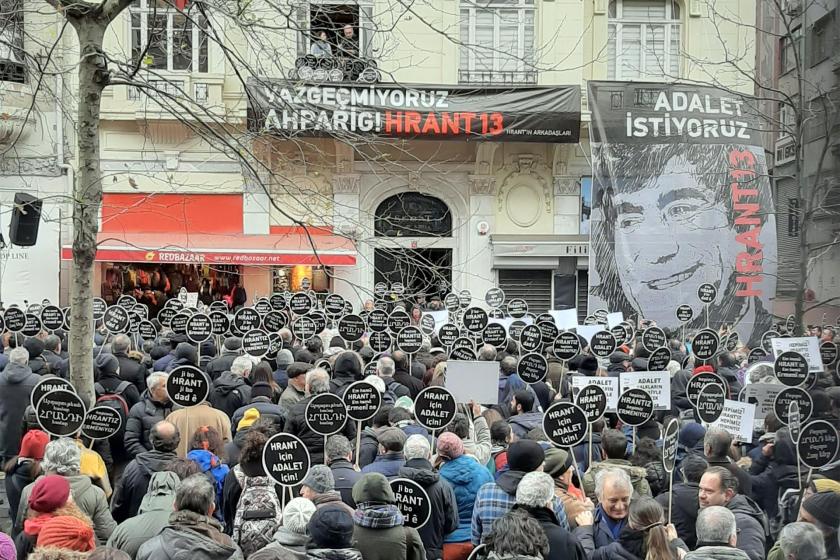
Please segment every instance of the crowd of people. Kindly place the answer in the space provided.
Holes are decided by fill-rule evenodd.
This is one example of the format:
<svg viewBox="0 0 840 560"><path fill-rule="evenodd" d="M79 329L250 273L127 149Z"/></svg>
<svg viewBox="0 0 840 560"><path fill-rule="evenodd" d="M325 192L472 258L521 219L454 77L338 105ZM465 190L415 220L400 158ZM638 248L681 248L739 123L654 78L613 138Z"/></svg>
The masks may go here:
<svg viewBox="0 0 840 560"><path fill-rule="evenodd" d="M413 356L394 350L376 355L364 338L350 345L329 329L301 342L287 328L279 331L283 348L259 360L244 354L240 337L226 336L218 349L211 339L198 350L181 335L160 326L159 336L137 347L129 335L97 336L94 352L97 404L123 410L125 427L109 439L92 441L83 436L55 438L45 433L29 401L33 387L45 376L67 377L66 337L62 332L23 339L5 333L0 363L0 451L5 461L5 484L12 529L0 537L0 559L273 560L465 560L470 557L504 560L840 560L840 462L812 472L799 468L791 432L771 411L756 428L753 441L735 442L729 432L700 423L686 397L686 384L696 372L713 371L722 376L733 399L746 383L775 382L771 358L747 366L747 348L721 352L710 362L695 364L681 339L669 340L672 405L633 431L610 412L591 425L583 443L567 450L551 445L542 428L543 413L554 401L572 399L571 377L619 377L624 371L646 371L650 352L634 338L603 361L585 351L566 363L555 359L550 344L543 349L550 362L546 379L527 385L517 373L518 345L512 339L502 348L478 344L477 359L499 363L497 402L463 403L447 428L433 435L416 420L413 403L421 389L446 384L447 355L433 334ZM364 379L381 393L382 407L358 430L354 421L326 439L304 421L307 404L323 392L343 396L349 384ZM299 486L282 488L267 474L263 454L268 439L281 431L298 437L310 451L310 468ZM210 382L209 398L193 407L172 405L166 387L170 371L185 364L201 368ZM840 426L840 381L831 367L810 388L812 417ZM396 500L389 481L409 478L426 490L432 513L424 525L412 528ZM663 427L674 417L680 422L673 490L662 460Z"/></svg>

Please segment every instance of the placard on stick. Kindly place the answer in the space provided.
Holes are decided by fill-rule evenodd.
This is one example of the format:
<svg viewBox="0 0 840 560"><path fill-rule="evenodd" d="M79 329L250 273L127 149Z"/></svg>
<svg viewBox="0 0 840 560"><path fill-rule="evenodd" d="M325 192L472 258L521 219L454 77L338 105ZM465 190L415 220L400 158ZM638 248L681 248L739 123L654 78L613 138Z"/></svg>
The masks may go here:
<svg viewBox="0 0 840 560"><path fill-rule="evenodd" d="M663 436L663 446L662 450L663 462L663 466L666 472L670 473L674 472L678 448L679 433L680 429L678 420L674 418L670 420L665 429Z"/></svg>
<svg viewBox="0 0 840 560"><path fill-rule="evenodd" d="M399 331L396 337L396 345L399 349L408 354L414 354L418 352L422 346L423 340L423 333L418 327L409 325Z"/></svg>
<svg viewBox="0 0 840 560"><path fill-rule="evenodd" d="M692 354L697 358L704 361L712 358L717 352L720 346L720 339L716 332L705 328L696 334L692 341L691 350Z"/></svg>
<svg viewBox="0 0 840 560"><path fill-rule="evenodd" d="M361 380L350 384L344 392L343 399L348 417L353 420L359 422L365 421L373 417L380 409L382 400L382 396L376 388L368 382Z"/></svg>
<svg viewBox="0 0 840 560"><path fill-rule="evenodd" d="M305 420L306 424L311 431L324 436L328 436L336 433L342 430L347 422L348 416L347 410L345 405L341 398L334 394L330 393L320 393L313 397L306 406L305 413Z"/></svg>
<svg viewBox="0 0 840 560"><path fill-rule="evenodd" d="M796 444L800 461L809 468L820 469L832 463L836 458L840 444L837 429L831 424L824 420L816 420L807 424L802 428L799 439Z"/></svg>
<svg viewBox="0 0 840 560"><path fill-rule="evenodd" d="M671 360L671 350L667 347L663 346L654 350L650 355L648 359L648 371L662 371L666 370L668 364Z"/></svg>
<svg viewBox="0 0 840 560"><path fill-rule="evenodd" d="M666 335L663 329L654 326L646 329L642 332L642 343L644 347L648 352L652 352L661 347L665 346L667 341Z"/></svg>
<svg viewBox="0 0 840 560"><path fill-rule="evenodd" d="M622 372L619 377L620 381L621 390L636 388L642 389L650 395L654 400L655 410L669 410L671 406L671 382L670 373L666 371L649 371L647 372Z"/></svg>
<svg viewBox="0 0 840 560"><path fill-rule="evenodd" d="M426 491L421 485L414 481L406 478L397 478L389 482L390 486L395 498L395 503L403 516L405 526L417 529L426 525L430 518L432 509L430 497Z"/></svg>
<svg viewBox="0 0 840 560"><path fill-rule="evenodd" d="M37 421L43 430L49 434L58 437L70 436L78 433L82 426L86 415L86 408L84 403L78 395L74 392L62 389L56 389L42 396L38 402L35 409Z"/></svg>
<svg viewBox="0 0 840 560"><path fill-rule="evenodd" d="M523 328L520 334L519 339L520 346L523 352L533 352L541 348L542 340L542 332L538 325L528 325Z"/></svg>
<svg viewBox="0 0 840 560"><path fill-rule="evenodd" d="M604 391L607 399L606 412L615 412L617 407L619 392L619 379L612 377L589 377L578 375L573 375L570 377L572 384L572 388L573 394L578 394L586 387L590 385L596 385Z"/></svg>
<svg viewBox="0 0 840 560"><path fill-rule="evenodd" d="M697 406L697 400L701 391L706 385L713 384L717 384L727 390L727 386L724 380L717 374L710 372L702 372L692 376L688 381L686 385L686 397L691 405L696 408Z"/></svg>
<svg viewBox="0 0 840 560"><path fill-rule="evenodd" d="M810 419L813 409L813 402L809 393L804 389L800 387L788 387L778 393L774 401L774 412L778 420L785 425L789 425L789 416L791 402L797 402L802 423L806 422Z"/></svg>
<svg viewBox="0 0 840 560"><path fill-rule="evenodd" d="M517 373L526 383L531 384L542 381L546 377L548 370L548 363L546 358L542 354L536 353L529 353L520 357L517 366Z"/></svg>
<svg viewBox="0 0 840 560"><path fill-rule="evenodd" d="M106 406L99 406L91 409L86 414L81 428L82 434L92 440L98 440L107 439L119 433L123 426L123 420L121 415L116 409Z"/></svg>
<svg viewBox="0 0 840 560"><path fill-rule="evenodd" d="M111 334L119 334L127 331L129 324L129 317L128 313L123 307L116 305L107 308L102 320L104 328Z"/></svg>
<svg viewBox="0 0 840 560"><path fill-rule="evenodd" d="M713 423L722 415L726 397L724 387L716 383L711 383L704 386L701 390L697 398L696 412L701 421L708 423Z"/></svg>
<svg viewBox="0 0 840 560"><path fill-rule="evenodd" d="M351 314L340 318L338 322L338 329L339 336L347 342L355 342L361 339L365 332L366 328L366 323L359 315Z"/></svg>
<svg viewBox="0 0 840 560"><path fill-rule="evenodd" d="M644 424L652 417L654 409L654 402L650 394L641 389L633 388L625 391L619 395L617 405L617 414L619 418L624 424L635 427Z"/></svg>
<svg viewBox="0 0 840 560"><path fill-rule="evenodd" d="M244 353L255 358L262 358L269 352L270 346L269 334L259 329L252 329L245 333L242 338L242 349Z"/></svg>
<svg viewBox="0 0 840 560"><path fill-rule="evenodd" d="M40 378L33 388L30 394L30 404L35 410L41 398L45 395L56 390L63 390L75 393L75 389L71 383L63 378L50 376Z"/></svg>
<svg viewBox="0 0 840 560"><path fill-rule="evenodd" d="M602 418L606 411L607 407L607 397L606 393L602 387L597 385L587 385L578 392L575 402L585 413L588 423L593 423Z"/></svg>
<svg viewBox="0 0 840 560"><path fill-rule="evenodd" d="M605 358L614 352L617 346L617 341L614 335L608 331L601 330L593 335L590 344L590 349L595 356Z"/></svg>
<svg viewBox="0 0 840 560"><path fill-rule="evenodd" d="M561 448L571 448L581 443L586 436L588 424L586 414L582 408L573 403L558 401L549 406L544 415L542 423L544 432L549 441Z"/></svg>
<svg viewBox="0 0 840 560"><path fill-rule="evenodd" d="M809 376L809 366L804 356L798 352L790 351L779 353L774 362L774 373L779 382L789 387L794 387L803 385Z"/></svg>
<svg viewBox="0 0 840 560"><path fill-rule="evenodd" d="M748 442L752 440L755 414L755 405L727 399L724 403L723 411L720 416L715 422L711 423L710 427L718 428L722 429L731 435L735 441Z"/></svg>
<svg viewBox="0 0 840 560"><path fill-rule="evenodd" d="M445 386L458 403L468 403L472 401L484 404L495 404L498 399L499 369L497 362L479 361L450 361L447 366L445 381Z"/></svg>
<svg viewBox="0 0 840 560"><path fill-rule="evenodd" d="M186 335L189 340L195 344L199 344L205 341L211 337L213 333L212 328L212 323L210 317L207 315L199 313L191 316L187 321L186 326Z"/></svg>
<svg viewBox="0 0 840 560"><path fill-rule="evenodd" d="M558 335L553 344L553 354L558 359L566 361L570 360L580 353L580 341L576 334L571 332L563 332Z"/></svg>
<svg viewBox="0 0 840 560"><path fill-rule="evenodd" d="M175 404L185 407L195 406L203 402L207 399L209 392L209 381L206 375L199 369L193 366L187 365L174 368L167 379L166 389L170 400Z"/></svg>
<svg viewBox="0 0 840 560"><path fill-rule="evenodd" d="M456 399L445 387L431 386L420 391L417 396L414 403L414 407L417 423L429 430L434 432L442 429L449 425L454 418L457 411L457 406Z"/></svg>
<svg viewBox="0 0 840 560"><path fill-rule="evenodd" d="M276 483L284 487L293 487L302 483L309 471L311 462L309 451L300 439L293 435L285 433L278 433L269 438L264 447L262 461L264 470L267 476L271 477Z"/></svg>

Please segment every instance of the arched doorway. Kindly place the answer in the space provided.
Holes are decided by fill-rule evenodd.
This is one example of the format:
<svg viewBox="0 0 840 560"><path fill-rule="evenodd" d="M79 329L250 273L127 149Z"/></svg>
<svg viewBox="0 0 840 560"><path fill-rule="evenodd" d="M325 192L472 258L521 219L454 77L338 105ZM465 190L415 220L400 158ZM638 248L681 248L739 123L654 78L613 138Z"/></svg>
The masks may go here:
<svg viewBox="0 0 840 560"><path fill-rule="evenodd" d="M374 281L389 284L402 283L405 288L403 299L412 303L423 303L437 297L442 298L452 287L452 249L448 247L436 247L435 239L452 238L452 214L446 203L435 197L415 192L404 192L388 197L379 204L375 211L374 232L378 242L374 257Z"/></svg>

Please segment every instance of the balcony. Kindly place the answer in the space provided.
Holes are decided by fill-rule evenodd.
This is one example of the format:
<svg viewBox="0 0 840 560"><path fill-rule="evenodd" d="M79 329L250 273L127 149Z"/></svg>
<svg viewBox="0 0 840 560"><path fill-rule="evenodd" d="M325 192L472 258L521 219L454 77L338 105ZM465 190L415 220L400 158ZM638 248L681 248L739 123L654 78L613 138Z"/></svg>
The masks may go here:
<svg viewBox="0 0 840 560"><path fill-rule="evenodd" d="M367 58L328 56L305 55L296 59L295 68L290 71L288 76L290 80L321 83L326 82L350 82L377 83L381 81L381 77L376 60Z"/></svg>
<svg viewBox="0 0 840 560"><path fill-rule="evenodd" d="M459 84L466 85L492 86L499 85L511 86L518 85L537 85L538 72L533 70L517 71L466 70L459 68L458 77Z"/></svg>

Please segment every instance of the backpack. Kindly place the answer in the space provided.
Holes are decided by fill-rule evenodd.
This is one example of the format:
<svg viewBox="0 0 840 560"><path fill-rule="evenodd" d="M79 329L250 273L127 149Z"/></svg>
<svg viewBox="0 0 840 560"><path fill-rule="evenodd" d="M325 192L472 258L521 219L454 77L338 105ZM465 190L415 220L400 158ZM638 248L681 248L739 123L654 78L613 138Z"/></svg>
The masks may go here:
<svg viewBox="0 0 840 560"><path fill-rule="evenodd" d="M242 392L238 389L228 390L228 387L218 386L213 386L210 399L211 405L215 408L224 412L231 418L236 410L248 403L245 402Z"/></svg>
<svg viewBox="0 0 840 560"><path fill-rule="evenodd" d="M401 385L397 382L392 380L391 382L386 385L386 389L382 396L382 405L389 405L393 406L396 402L397 398L395 391L391 388L394 386L398 386Z"/></svg>
<svg viewBox="0 0 840 560"><path fill-rule="evenodd" d="M272 541L274 534L281 524L282 514L282 508L272 480L266 476L249 477L243 473L240 466L236 465L232 470L242 489L234 518L232 538L238 544L246 558L255 552L263 548Z"/></svg>
<svg viewBox="0 0 840 560"><path fill-rule="evenodd" d="M108 392L101 383L97 382L94 386L97 397L95 402L95 406L104 406L115 409L120 415L122 419L122 425L121 432L125 429L126 423L129 413L129 406L123 394L132 384L128 381L121 381L114 391Z"/></svg>

